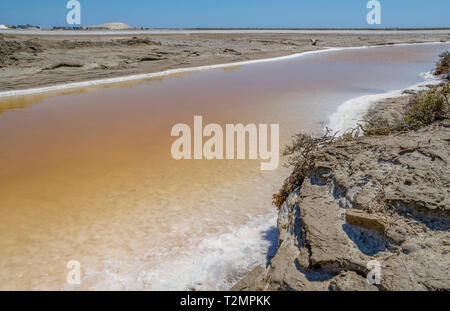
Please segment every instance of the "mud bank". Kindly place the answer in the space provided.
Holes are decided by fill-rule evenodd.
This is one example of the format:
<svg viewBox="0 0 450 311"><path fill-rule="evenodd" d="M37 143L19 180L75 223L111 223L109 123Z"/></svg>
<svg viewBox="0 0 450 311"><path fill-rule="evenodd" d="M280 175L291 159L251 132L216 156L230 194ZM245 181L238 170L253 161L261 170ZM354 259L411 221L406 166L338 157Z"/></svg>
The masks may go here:
<svg viewBox="0 0 450 311"><path fill-rule="evenodd" d="M384 136L365 136L346 141L333 142L313 154L313 165L300 187L290 194L279 210L277 225L279 235L278 250L267 267L257 267L244 279L234 286L232 290L385 290L389 291L406 290L450 290L450 284L450 179L450 144L450 121L448 118L416 130L403 131ZM406 107L416 94L411 92L409 96L387 99L375 105L369 112L369 117L380 116L390 123L401 117ZM366 278L369 272L368 262L377 260L381 267L381 280L379 284L370 285Z"/></svg>
<svg viewBox="0 0 450 311"><path fill-rule="evenodd" d="M192 33L176 34L128 34L76 35L60 33L56 35L46 34L16 34L0 33L0 91L19 90L77 82L159 72L168 70L237 62L283 56L310 51L316 51L331 47L350 47L408 43L433 42L445 42L450 40L450 31L429 32L425 31L411 33L405 32L323 33Z"/></svg>

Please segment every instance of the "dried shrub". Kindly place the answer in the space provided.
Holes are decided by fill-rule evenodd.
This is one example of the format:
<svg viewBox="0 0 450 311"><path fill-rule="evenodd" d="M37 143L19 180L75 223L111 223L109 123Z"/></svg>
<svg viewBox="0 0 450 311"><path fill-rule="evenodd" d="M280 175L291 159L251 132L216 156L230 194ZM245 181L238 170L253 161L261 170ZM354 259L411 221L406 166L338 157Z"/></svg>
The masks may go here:
<svg viewBox="0 0 450 311"><path fill-rule="evenodd" d="M423 93L418 94L412 98L403 116L403 119L398 120L395 122L390 122L387 120L380 117L369 118L364 125L360 125L361 129L365 136L376 136L389 135L397 132L409 130L414 130L432 123L449 117L449 101L448 96L450 89L449 83L448 82L442 86L435 87Z"/></svg>
<svg viewBox="0 0 450 311"><path fill-rule="evenodd" d="M282 187L278 193L273 195L273 204L279 209L287 198L289 194L302 184L304 179L307 175L314 163L313 156L320 148L336 140L336 133L333 134L328 128L325 134L319 137L314 137L310 135L302 133L297 134L294 136L291 144L285 147L282 155L288 157L286 166L294 168L291 175L285 180Z"/></svg>
<svg viewBox="0 0 450 311"><path fill-rule="evenodd" d="M366 136L386 136L391 134L397 132L408 130L408 127L403 120L396 120L395 122L391 122L381 117L375 117L367 120L364 125L361 125L361 129L365 137Z"/></svg>
<svg viewBox="0 0 450 311"><path fill-rule="evenodd" d="M449 51L445 51L439 55L440 58L437 64L436 65L436 69L434 73L436 75L446 74L449 73L450 69L450 53Z"/></svg>
<svg viewBox="0 0 450 311"><path fill-rule="evenodd" d="M404 118L404 120L410 128L417 128L428 125L434 122L448 118L449 108L449 102L448 95L450 92L449 82L442 87L437 87L429 90L420 98L416 102L409 106Z"/></svg>

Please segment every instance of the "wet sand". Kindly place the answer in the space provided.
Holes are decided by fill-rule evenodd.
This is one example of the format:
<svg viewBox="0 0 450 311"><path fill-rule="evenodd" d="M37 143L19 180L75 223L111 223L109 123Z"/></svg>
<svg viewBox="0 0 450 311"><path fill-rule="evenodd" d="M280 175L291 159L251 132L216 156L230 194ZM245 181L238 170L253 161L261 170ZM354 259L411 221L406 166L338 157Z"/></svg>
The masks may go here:
<svg viewBox="0 0 450 311"><path fill-rule="evenodd" d="M0 91L25 89L74 82L164 71L164 70L243 61L281 56L333 47L343 47L405 43L450 41L450 30L428 31L374 31L348 32L313 31L309 33L275 32L207 33L151 33L133 32L109 34L105 32L99 34L82 32L76 34L61 32L37 32L26 34L19 32L15 34L0 33ZM319 41L314 46L311 39Z"/></svg>

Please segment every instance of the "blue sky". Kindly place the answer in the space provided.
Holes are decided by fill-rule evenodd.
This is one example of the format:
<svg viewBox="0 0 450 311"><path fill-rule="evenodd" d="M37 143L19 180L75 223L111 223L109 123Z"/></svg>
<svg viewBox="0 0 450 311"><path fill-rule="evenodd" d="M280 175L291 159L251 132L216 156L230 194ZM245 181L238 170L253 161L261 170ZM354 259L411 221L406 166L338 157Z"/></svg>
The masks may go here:
<svg viewBox="0 0 450 311"><path fill-rule="evenodd" d="M164 28L203 27L328 27L374 27L366 24L366 16L368 12L366 8L367 0L108 0L79 0L82 7L82 25L94 25L116 21L122 21L136 27ZM382 7L382 22L381 27L450 27L450 0L379 0ZM30 23L44 27L59 26L68 26L66 22L66 15L68 11L66 7L67 0L0 0L0 24L10 24L14 25Z"/></svg>

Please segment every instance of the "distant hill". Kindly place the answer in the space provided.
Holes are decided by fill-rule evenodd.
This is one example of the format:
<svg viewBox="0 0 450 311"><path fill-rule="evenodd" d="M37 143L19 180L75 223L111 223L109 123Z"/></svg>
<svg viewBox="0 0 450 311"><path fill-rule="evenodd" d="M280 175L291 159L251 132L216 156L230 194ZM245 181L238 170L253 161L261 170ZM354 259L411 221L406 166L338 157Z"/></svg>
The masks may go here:
<svg viewBox="0 0 450 311"><path fill-rule="evenodd" d="M98 30L102 29L113 30L124 30L133 29L133 27L132 27L127 24L120 22L114 22L112 23L108 23L96 26L90 26L84 27L87 29Z"/></svg>

